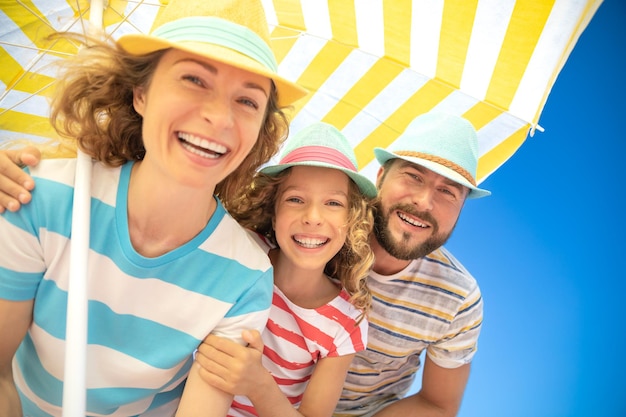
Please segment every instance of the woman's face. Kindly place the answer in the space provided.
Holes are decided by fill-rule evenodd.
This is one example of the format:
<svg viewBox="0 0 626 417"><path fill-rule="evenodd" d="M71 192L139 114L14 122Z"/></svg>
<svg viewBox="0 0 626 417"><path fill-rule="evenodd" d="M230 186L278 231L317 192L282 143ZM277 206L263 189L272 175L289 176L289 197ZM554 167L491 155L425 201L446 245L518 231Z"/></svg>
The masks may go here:
<svg viewBox="0 0 626 417"><path fill-rule="evenodd" d="M143 137L146 154L142 165L151 167L153 174L175 179L187 186L211 189L237 168L248 154L258 138L265 116L271 85L269 78L181 50L171 49L164 54L158 64L148 87L134 89L134 107L143 118Z"/></svg>

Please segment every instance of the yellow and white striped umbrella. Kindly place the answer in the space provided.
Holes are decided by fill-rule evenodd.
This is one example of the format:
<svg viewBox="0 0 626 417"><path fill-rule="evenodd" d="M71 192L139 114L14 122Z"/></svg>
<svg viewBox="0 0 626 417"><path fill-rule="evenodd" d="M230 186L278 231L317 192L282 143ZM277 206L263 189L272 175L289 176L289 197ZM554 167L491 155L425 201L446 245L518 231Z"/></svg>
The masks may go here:
<svg viewBox="0 0 626 417"><path fill-rule="evenodd" d="M550 91L577 40L603 0L263 0L281 74L311 90L311 94L298 102L292 114L292 134L313 121L321 120L333 124L351 139L362 171L373 179L377 167L373 160L373 148L389 146L417 115L434 109L464 116L477 127L479 138L479 183L511 157L535 128ZM48 42L45 37L53 31L85 31L90 24L103 28L114 38L126 33L148 32L165 0L79 0L0 0L0 145L10 139L45 140L56 136L49 124L47 98L54 83L54 61L77 51L77 46L64 41ZM71 339L76 346L67 352L64 417L84 416L84 394L86 311L83 274L89 239L89 172L86 168L77 176L73 229L80 238L84 253L72 254L68 308L68 346ZM70 323L71 317L84 319Z"/></svg>
<svg viewBox="0 0 626 417"><path fill-rule="evenodd" d="M538 124L541 112L551 89L577 40L600 5L600 0L266 0L264 4L281 73L310 90L311 94L297 103L293 112L292 134L312 121L321 120L337 126L352 140L360 166L365 173L374 174L373 147L390 145L415 116L433 109L463 115L478 129L480 153L478 180L482 181L513 155ZM84 30L85 22L79 18L89 14L89 0L0 0L0 139L23 138L38 140L55 136L48 124L46 96L54 79L52 60L75 52L77 47L66 42L46 43L45 36L53 30ZM133 1L109 0L104 11L104 28L114 37L131 32L148 32L154 18L166 0Z"/></svg>

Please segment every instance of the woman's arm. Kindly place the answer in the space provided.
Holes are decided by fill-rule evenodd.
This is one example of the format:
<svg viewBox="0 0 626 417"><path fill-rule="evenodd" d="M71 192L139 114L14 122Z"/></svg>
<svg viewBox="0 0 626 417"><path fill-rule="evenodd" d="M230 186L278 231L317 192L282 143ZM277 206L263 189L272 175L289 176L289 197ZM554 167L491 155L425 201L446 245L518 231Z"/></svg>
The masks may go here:
<svg viewBox="0 0 626 417"><path fill-rule="evenodd" d="M39 163L41 156L40 152L35 146L28 146L19 150L4 150L0 151L0 214L6 209L10 211L16 211L20 208L20 204L27 204L31 199L30 191L34 188L34 182L32 178L20 168L23 166L34 166Z"/></svg>
<svg viewBox="0 0 626 417"><path fill-rule="evenodd" d="M12 369L12 359L18 347L25 335L32 320L33 300L25 301L11 301L0 298L0 334L3 334L0 338L0 399L0 415L8 417L22 417L22 411L21 404L13 378Z"/></svg>

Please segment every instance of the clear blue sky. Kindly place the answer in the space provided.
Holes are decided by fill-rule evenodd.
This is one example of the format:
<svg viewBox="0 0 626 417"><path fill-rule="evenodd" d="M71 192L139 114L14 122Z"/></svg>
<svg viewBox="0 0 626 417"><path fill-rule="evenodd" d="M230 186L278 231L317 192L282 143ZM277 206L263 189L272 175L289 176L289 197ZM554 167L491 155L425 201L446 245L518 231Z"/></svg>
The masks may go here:
<svg viewBox="0 0 626 417"><path fill-rule="evenodd" d="M624 257L626 173L626 5L623 0L605 0L576 45L555 84L540 119L545 132L528 139L510 160L481 185L493 192L491 197L468 202L448 246L479 281L485 302L485 321L460 417L626 417L626 390L622 381L626 374L626 324L622 321L626 276L621 262Z"/></svg>

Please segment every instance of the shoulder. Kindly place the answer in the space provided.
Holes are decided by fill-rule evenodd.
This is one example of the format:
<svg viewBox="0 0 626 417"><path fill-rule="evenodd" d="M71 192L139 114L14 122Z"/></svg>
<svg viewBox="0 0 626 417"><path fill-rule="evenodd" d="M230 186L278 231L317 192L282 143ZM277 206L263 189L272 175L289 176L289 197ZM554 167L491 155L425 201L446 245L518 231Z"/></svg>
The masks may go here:
<svg viewBox="0 0 626 417"><path fill-rule="evenodd" d="M77 160L74 158L62 158L56 159L44 159L36 166L31 168L27 168L27 172L33 177L35 181L42 180L48 180L61 183L68 185L73 185L75 180L76 168L76 164Z"/></svg>
<svg viewBox="0 0 626 417"><path fill-rule="evenodd" d="M421 292L425 291L430 292L445 293L460 299L479 296L480 292L477 281L467 269L446 249L442 247L434 251L425 257L414 260L409 264L405 270L394 276L394 282L410 291L408 288L412 288L416 291Z"/></svg>
<svg viewBox="0 0 626 417"><path fill-rule="evenodd" d="M218 208L214 214L217 223L209 238L205 242L205 249L209 248L211 252L223 257L227 258L251 269L266 271L272 268L269 258L265 249L261 247L259 241L253 237L249 231L241 226L237 221L228 214L219 202Z"/></svg>

